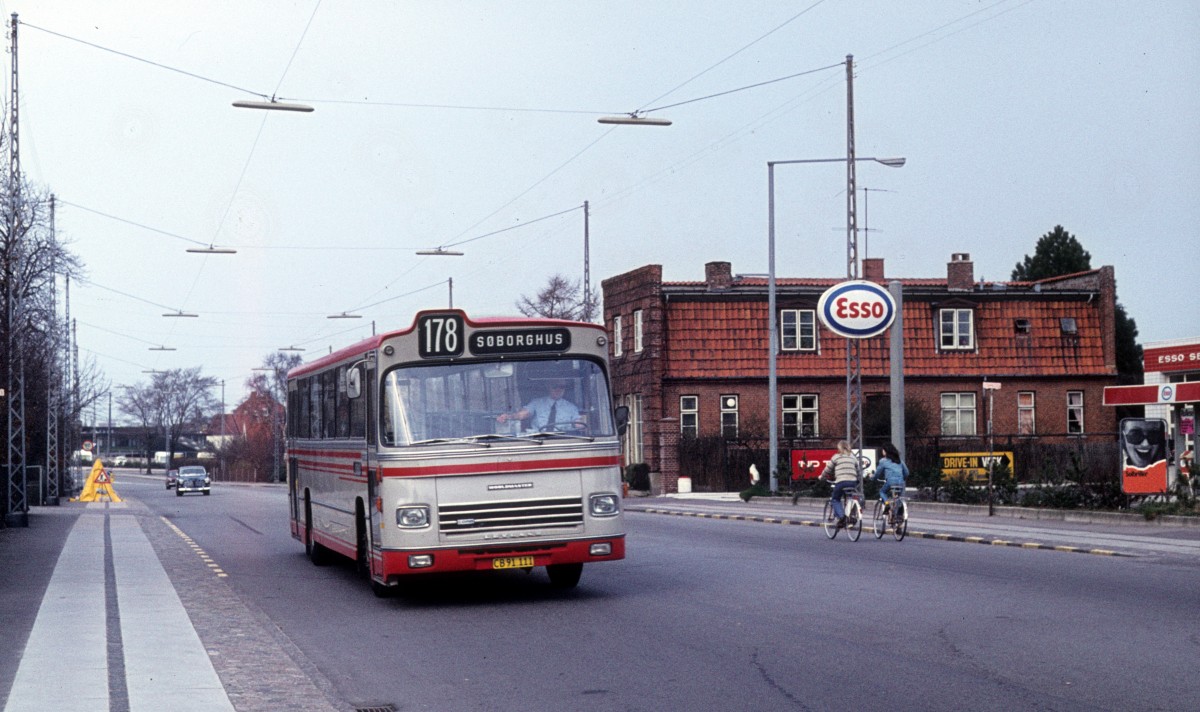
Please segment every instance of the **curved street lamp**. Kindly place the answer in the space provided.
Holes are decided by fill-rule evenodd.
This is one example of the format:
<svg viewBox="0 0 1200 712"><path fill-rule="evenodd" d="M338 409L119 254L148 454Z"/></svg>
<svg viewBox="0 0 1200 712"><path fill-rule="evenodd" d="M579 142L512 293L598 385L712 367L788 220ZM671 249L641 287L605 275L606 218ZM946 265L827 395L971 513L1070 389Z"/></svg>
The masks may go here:
<svg viewBox="0 0 1200 712"><path fill-rule="evenodd" d="M776 309L775 248L775 211L774 170L776 165L824 163L847 163L847 158L826 158L822 159L802 159L775 161L768 161L769 238L768 243L769 374L769 448L770 492L778 492L778 386L777 369L778 331ZM855 162L870 161L894 168L903 167L907 161L905 157L854 157Z"/></svg>

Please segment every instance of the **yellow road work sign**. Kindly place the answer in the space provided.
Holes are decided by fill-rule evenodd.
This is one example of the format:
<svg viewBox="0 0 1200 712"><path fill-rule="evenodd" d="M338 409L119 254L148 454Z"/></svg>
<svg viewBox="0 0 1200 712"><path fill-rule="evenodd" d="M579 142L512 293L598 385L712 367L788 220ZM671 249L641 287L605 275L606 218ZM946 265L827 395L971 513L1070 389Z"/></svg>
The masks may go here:
<svg viewBox="0 0 1200 712"><path fill-rule="evenodd" d="M77 501L86 502L108 501L117 502L122 501L112 487L112 476L105 468L101 459L96 459L82 491Z"/></svg>

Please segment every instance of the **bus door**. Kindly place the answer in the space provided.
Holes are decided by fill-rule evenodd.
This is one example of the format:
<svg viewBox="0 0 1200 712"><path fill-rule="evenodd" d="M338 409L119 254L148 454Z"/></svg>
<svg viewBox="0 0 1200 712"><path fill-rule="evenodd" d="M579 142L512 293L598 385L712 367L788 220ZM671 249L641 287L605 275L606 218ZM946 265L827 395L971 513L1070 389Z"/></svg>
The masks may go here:
<svg viewBox="0 0 1200 712"><path fill-rule="evenodd" d="M369 530L369 545L374 550L381 549L379 529L381 514L378 503L378 493L377 469L368 467L367 472L367 520L366 524Z"/></svg>

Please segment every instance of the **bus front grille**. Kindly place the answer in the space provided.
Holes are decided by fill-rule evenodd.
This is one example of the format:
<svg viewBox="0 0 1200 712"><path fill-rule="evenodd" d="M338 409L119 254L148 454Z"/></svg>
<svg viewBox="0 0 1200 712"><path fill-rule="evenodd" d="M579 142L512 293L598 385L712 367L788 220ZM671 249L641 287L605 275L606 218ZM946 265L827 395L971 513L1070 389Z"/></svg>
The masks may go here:
<svg viewBox="0 0 1200 712"><path fill-rule="evenodd" d="M438 506L439 532L448 536L524 530L580 527L583 523L583 500L577 496L545 499L478 503L444 504Z"/></svg>

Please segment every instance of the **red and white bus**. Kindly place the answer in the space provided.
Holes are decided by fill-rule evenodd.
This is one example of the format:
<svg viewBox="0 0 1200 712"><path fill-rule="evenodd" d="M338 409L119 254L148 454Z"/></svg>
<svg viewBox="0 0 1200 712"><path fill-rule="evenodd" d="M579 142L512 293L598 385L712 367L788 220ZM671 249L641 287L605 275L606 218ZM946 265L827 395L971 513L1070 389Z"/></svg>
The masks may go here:
<svg viewBox="0 0 1200 712"><path fill-rule="evenodd" d="M578 582L584 563L624 559L619 432L628 411L612 408L607 363L607 335L599 325L557 320L514 318L470 319L460 310L421 311L410 328L379 335L292 370L288 375L287 458L292 533L316 565L328 563L332 553L352 558L378 595L388 595L405 576L418 573L545 567L553 585L571 588ZM559 415L549 424L545 406L535 402L555 385Z"/></svg>

